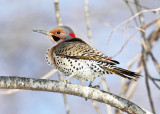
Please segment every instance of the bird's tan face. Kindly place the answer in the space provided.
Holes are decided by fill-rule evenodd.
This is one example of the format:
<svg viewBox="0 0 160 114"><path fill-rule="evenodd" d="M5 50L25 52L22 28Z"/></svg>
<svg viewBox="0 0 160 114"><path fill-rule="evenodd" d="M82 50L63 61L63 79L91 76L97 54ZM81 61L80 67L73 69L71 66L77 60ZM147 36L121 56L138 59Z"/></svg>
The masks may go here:
<svg viewBox="0 0 160 114"><path fill-rule="evenodd" d="M49 31L49 35L47 35L54 44L56 45L63 41L67 38L68 34L66 32L59 28L55 29Z"/></svg>

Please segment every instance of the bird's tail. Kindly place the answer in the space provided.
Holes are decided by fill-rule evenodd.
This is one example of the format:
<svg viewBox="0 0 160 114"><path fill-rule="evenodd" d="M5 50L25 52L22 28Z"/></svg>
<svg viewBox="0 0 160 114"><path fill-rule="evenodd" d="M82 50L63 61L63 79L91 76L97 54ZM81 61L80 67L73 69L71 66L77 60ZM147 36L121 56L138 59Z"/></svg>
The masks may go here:
<svg viewBox="0 0 160 114"><path fill-rule="evenodd" d="M106 70L112 73L120 76L124 78L131 79L129 80L133 79L136 80L134 77L138 78L142 75L140 75L135 72L134 72L124 69L114 66L110 67L112 68L105 67Z"/></svg>

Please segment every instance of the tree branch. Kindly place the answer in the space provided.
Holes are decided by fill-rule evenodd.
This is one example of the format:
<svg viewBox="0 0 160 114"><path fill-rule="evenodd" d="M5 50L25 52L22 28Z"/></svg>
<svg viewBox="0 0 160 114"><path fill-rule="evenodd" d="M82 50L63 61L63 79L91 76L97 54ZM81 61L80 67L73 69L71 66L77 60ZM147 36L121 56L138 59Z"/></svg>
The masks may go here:
<svg viewBox="0 0 160 114"><path fill-rule="evenodd" d="M88 87L74 84L62 82L60 82L53 80L39 79L20 77L16 77L14 76L10 77L4 76L0 76L0 89L22 89L29 90L42 91L55 92L60 93L73 95L83 97L85 98L94 100L108 104L119 109L128 113L141 114L151 114L151 113L141 108L135 104L125 99L111 93L100 90L93 88Z"/></svg>
<svg viewBox="0 0 160 114"><path fill-rule="evenodd" d="M144 32L140 32L141 34L142 48L142 53L141 51L142 55L142 61L144 69L146 79L145 77L145 79L147 91L149 99L149 100L151 107L153 113L155 114L155 110L154 105L152 98L151 91L149 83L149 75L150 75L148 71L148 69L146 63L147 52L151 53L150 49L151 49L149 44L145 37L145 33ZM140 15L139 13L139 21L141 26L144 26L144 17L142 12ZM139 6L139 2L140 1L136 0L134 1L136 6L137 12L140 12L141 11L141 7Z"/></svg>

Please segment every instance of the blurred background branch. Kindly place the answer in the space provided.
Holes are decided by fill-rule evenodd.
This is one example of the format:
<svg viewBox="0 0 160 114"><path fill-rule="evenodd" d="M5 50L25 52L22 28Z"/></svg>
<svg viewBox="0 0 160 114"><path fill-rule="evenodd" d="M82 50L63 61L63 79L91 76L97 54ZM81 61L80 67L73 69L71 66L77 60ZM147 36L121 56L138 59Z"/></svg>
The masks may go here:
<svg viewBox="0 0 160 114"><path fill-rule="evenodd" d="M61 26L62 25L60 13L59 6L59 1L58 0L54 0L54 4L55 8L56 16L58 26ZM65 106L66 112L68 114L70 114L70 110L68 102L67 95L65 94L63 94L63 98ZM58 72L58 76L60 81L64 80L63 79L62 74L59 70Z"/></svg>

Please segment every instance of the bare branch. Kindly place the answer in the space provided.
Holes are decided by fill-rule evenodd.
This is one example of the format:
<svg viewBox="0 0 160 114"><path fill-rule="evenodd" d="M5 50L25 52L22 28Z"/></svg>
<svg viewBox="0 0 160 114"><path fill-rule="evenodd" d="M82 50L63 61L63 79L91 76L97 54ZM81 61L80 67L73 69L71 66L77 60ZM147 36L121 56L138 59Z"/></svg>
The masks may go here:
<svg viewBox="0 0 160 114"><path fill-rule="evenodd" d="M95 109L98 114L101 114L100 108L98 106L97 102L93 100L91 100L92 104L93 105ZM86 85L84 82L85 81L80 80L80 81L83 86L87 86Z"/></svg>
<svg viewBox="0 0 160 114"><path fill-rule="evenodd" d="M128 0L124 0L130 11L133 17L134 13L134 12L131 7ZM138 23L135 17L134 20L134 21L137 26L138 26Z"/></svg>
<svg viewBox="0 0 160 114"><path fill-rule="evenodd" d="M156 81L160 81L160 79L158 79L152 78L150 75L150 78L155 86L160 90L160 86L156 83Z"/></svg>
<svg viewBox="0 0 160 114"><path fill-rule="evenodd" d="M127 66L127 69L130 69L136 61L138 61L141 57L142 56L141 53L135 56L135 57L130 60Z"/></svg>
<svg viewBox="0 0 160 114"><path fill-rule="evenodd" d="M137 30L133 35L129 37L129 40L128 38L126 42L125 40L122 46L118 52L114 55L111 57L113 58L120 54L128 43L138 32Z"/></svg>
<svg viewBox="0 0 160 114"><path fill-rule="evenodd" d="M98 106L97 102L93 100L91 100L93 105L97 112L97 114L101 114L100 108Z"/></svg>
<svg viewBox="0 0 160 114"><path fill-rule="evenodd" d="M151 47L153 47L154 44L155 46L155 44L158 40L160 36L160 19L159 19L156 24L156 26L153 32L149 35L148 39L148 43L149 42Z"/></svg>
<svg viewBox="0 0 160 114"><path fill-rule="evenodd" d="M68 105L67 95L65 94L63 94L63 98L66 110L66 113L69 114L70 114L69 103ZM58 76L60 81L64 80L63 79L62 74L59 70L58 72Z"/></svg>
<svg viewBox="0 0 160 114"><path fill-rule="evenodd" d="M142 62L144 67L145 75L146 78L145 79L147 90L150 103L152 110L153 113L155 114L155 111L153 101L151 95L149 83L149 75L148 70L146 64L146 59L145 59L147 54L146 53L150 51L151 47L150 49L148 42L145 38L145 33L143 32L141 32L142 47ZM140 14L139 15L139 21L141 26L144 26L144 17L142 13ZM138 0L134 0L138 13L139 11L140 13L141 9L139 5Z"/></svg>
<svg viewBox="0 0 160 114"><path fill-rule="evenodd" d="M88 0L85 0L85 13L86 21L87 29L88 37L90 41L90 43L92 46L93 48L93 43L91 30L89 16L89 11L88 4Z"/></svg>
<svg viewBox="0 0 160 114"><path fill-rule="evenodd" d="M139 45L141 45L140 41L138 41L135 37L134 39L134 35L130 35L130 34L126 32L125 35L128 37L132 38L133 41ZM105 22L102 20L101 21L105 26L109 26L113 28L114 29L115 28L112 24ZM119 28L116 29L123 33L123 32L124 31ZM109 43L110 37L107 42Z"/></svg>
<svg viewBox="0 0 160 114"><path fill-rule="evenodd" d="M149 52L150 55L153 61L158 72L160 75L160 66L158 62L151 52Z"/></svg>
<svg viewBox="0 0 160 114"><path fill-rule="evenodd" d="M59 26L62 25L60 14L59 8L59 4L58 0L54 0L55 7L56 15L57 22Z"/></svg>
<svg viewBox="0 0 160 114"><path fill-rule="evenodd" d="M18 89L13 89L5 91L0 91L0 95L7 95L15 93L21 91Z"/></svg>
<svg viewBox="0 0 160 114"><path fill-rule="evenodd" d="M97 85L100 85L102 82L103 88L104 90L108 92L109 92L109 87L106 80L104 76L101 76L100 80L99 80ZM107 114L112 114L111 106L107 104L106 103Z"/></svg>
<svg viewBox="0 0 160 114"><path fill-rule="evenodd" d="M68 94L83 97L89 99L90 99L105 103L117 108L128 113L141 114L151 114L151 113L145 110L144 110L135 104L125 99L111 93L100 90L97 90L97 89L79 85L69 83L54 81L55 80L37 79L20 77L16 77L12 76L13 77L0 76L0 88L3 89L21 89L39 91L57 92L59 93Z"/></svg>
<svg viewBox="0 0 160 114"><path fill-rule="evenodd" d="M40 78L43 79L47 79L55 73L57 72L57 69L54 69L52 70Z"/></svg>
<svg viewBox="0 0 160 114"><path fill-rule="evenodd" d="M85 12L86 24L87 30L88 38L92 47L94 47L92 36L90 24L89 11L89 1L87 0L85 0ZM91 100L94 107L98 114L101 114L100 108L99 108L97 103L95 101Z"/></svg>
<svg viewBox="0 0 160 114"><path fill-rule="evenodd" d="M59 4L58 0L54 0L55 9L56 13L57 24L60 26L62 25L60 13L59 8ZM63 97L66 110L67 114L70 114L69 105L68 103L66 94L63 94ZM59 80L63 80L62 74L59 70L58 73Z"/></svg>
<svg viewBox="0 0 160 114"><path fill-rule="evenodd" d="M151 22L147 24L140 28L146 29L147 28L158 21L160 21L160 18L159 18L157 19L156 19Z"/></svg>
<svg viewBox="0 0 160 114"><path fill-rule="evenodd" d="M136 82L133 82L126 96L126 99L130 99L134 92L137 86L138 82L139 81L134 81Z"/></svg>
<svg viewBox="0 0 160 114"><path fill-rule="evenodd" d="M53 74L57 72L57 71L58 70L54 69L52 70L46 74L41 77L40 79L46 79L53 75ZM15 90L11 89L13 90L1 91L0 92L0 96L1 94L5 95L6 93L6 95L15 93L23 90L19 90L17 89Z"/></svg>
<svg viewBox="0 0 160 114"><path fill-rule="evenodd" d="M122 25L129 22L130 21L141 14L147 12L151 12L155 11L153 12L158 11L160 10L160 8L157 8L157 9L143 10L140 11L133 16L126 20L122 22L113 29L108 39L108 43L111 38L114 31L116 30Z"/></svg>

